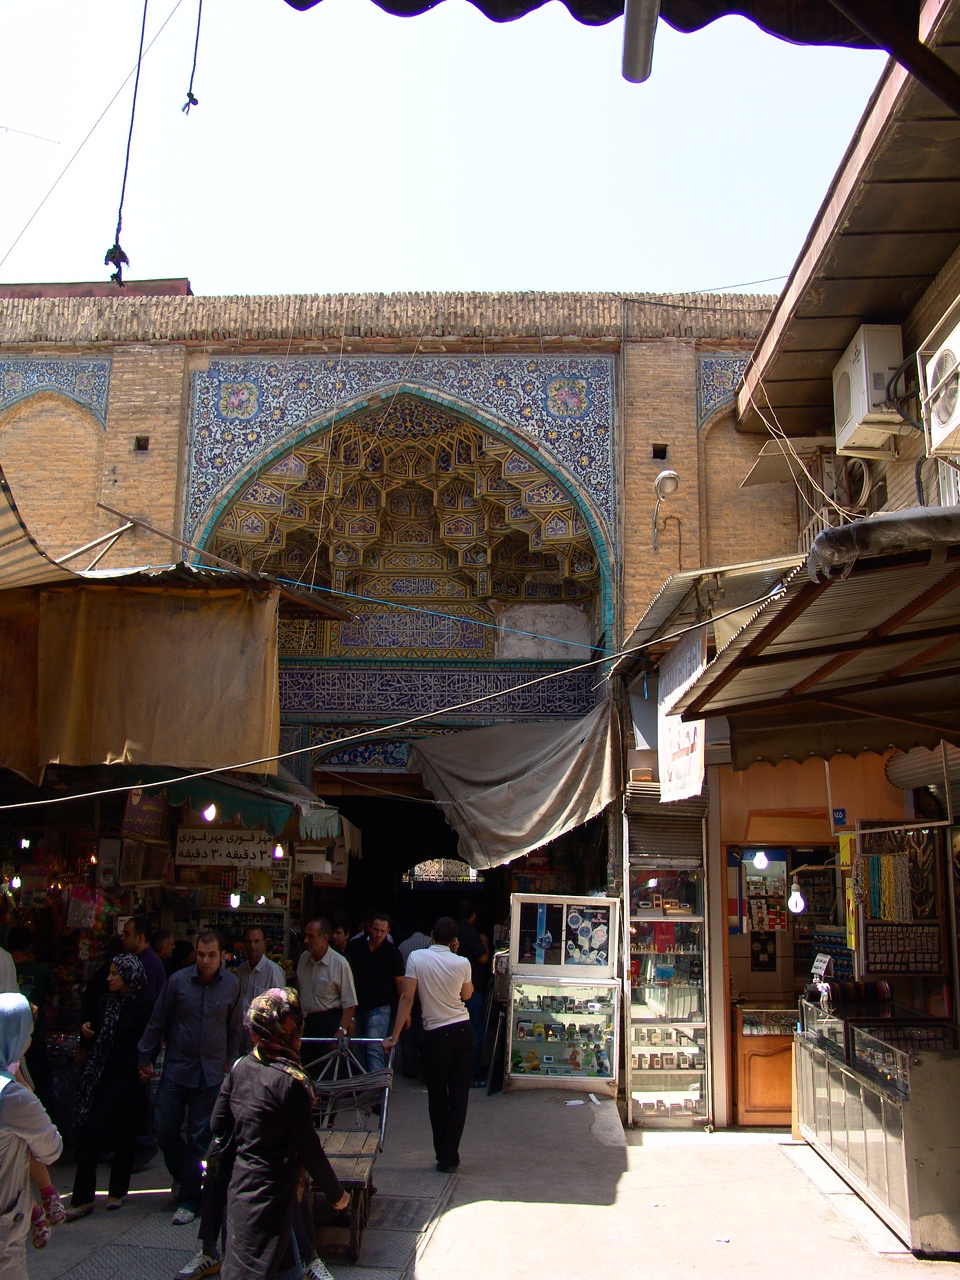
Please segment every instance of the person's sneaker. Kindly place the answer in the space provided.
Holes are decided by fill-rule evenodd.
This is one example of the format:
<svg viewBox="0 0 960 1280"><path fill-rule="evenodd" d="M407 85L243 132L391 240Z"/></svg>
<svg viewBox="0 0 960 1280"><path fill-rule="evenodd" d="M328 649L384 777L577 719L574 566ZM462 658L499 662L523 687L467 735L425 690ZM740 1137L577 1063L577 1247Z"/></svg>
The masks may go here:
<svg viewBox="0 0 960 1280"><path fill-rule="evenodd" d="M173 1216L172 1221L173 1225L186 1225L194 1221L196 1217L195 1211L181 1204L177 1209Z"/></svg>
<svg viewBox="0 0 960 1280"><path fill-rule="evenodd" d="M106 1206L107 1210L119 1210L123 1204L123 1197L116 1197L108 1196L106 1200Z"/></svg>
<svg viewBox="0 0 960 1280"><path fill-rule="evenodd" d="M71 1222L87 1216L93 1212L94 1206L93 1202L83 1204L71 1205L71 1207L65 1210L65 1221Z"/></svg>
<svg viewBox="0 0 960 1280"><path fill-rule="evenodd" d="M39 1204L35 1203L32 1208L31 1221L31 1239L33 1247L37 1249L42 1249L48 1244L51 1234L50 1227L46 1224L43 1210Z"/></svg>
<svg viewBox="0 0 960 1280"><path fill-rule="evenodd" d="M219 1273L222 1265L222 1259L218 1256L206 1254L202 1248L176 1275L174 1280L201 1280L205 1277Z"/></svg>
<svg viewBox="0 0 960 1280"><path fill-rule="evenodd" d="M56 1187L51 1185L41 1190L40 1195L44 1216L47 1225L51 1227L61 1224L65 1221L65 1210Z"/></svg>
<svg viewBox="0 0 960 1280"><path fill-rule="evenodd" d="M321 1259L317 1257L313 1261L306 1265L304 1273L306 1280L333 1280L332 1275Z"/></svg>

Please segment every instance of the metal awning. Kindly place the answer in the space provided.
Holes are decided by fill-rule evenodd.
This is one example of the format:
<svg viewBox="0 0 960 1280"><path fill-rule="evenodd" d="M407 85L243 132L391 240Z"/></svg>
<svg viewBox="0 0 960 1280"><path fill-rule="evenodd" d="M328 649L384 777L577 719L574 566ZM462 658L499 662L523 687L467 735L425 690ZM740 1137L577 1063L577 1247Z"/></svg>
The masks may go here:
<svg viewBox="0 0 960 1280"><path fill-rule="evenodd" d="M0 470L0 590L51 584L64 581L76 580L77 575L55 563L39 546L28 530L20 515L5 478Z"/></svg>
<svg viewBox="0 0 960 1280"><path fill-rule="evenodd" d="M628 675L650 646L655 654L668 650L675 635L686 627L708 618L725 635L724 628L736 624L740 609L755 610L770 592L778 588L785 576L803 564L801 556L793 555L782 558L682 571L668 578L651 602L624 645L624 652L612 668L611 675ZM739 626L747 619L740 617Z"/></svg>
<svg viewBox="0 0 960 1280"><path fill-rule="evenodd" d="M960 120L895 62L884 70L745 371L737 396L738 427L745 431L766 433L765 417L773 419L791 436L833 431L832 372L861 323L903 324L960 244ZM920 36L952 68L960 67L960 6L953 0L924 4ZM922 333L904 349L905 356L928 336ZM932 313L925 322L932 326L940 316Z"/></svg>
<svg viewBox="0 0 960 1280"><path fill-rule="evenodd" d="M759 607L678 701L676 709L687 719L726 715L730 725L732 763L739 770L758 760L797 759L938 744L942 740L960 746L960 508L931 508L886 514L825 531L815 542L806 565L786 576L782 592Z"/></svg>
<svg viewBox="0 0 960 1280"><path fill-rule="evenodd" d="M757 458L750 470L740 483L740 488L769 483L794 483L801 469L797 458L806 461L822 449L834 449L834 437L816 436L791 439L788 444L777 439L769 440L763 445Z"/></svg>

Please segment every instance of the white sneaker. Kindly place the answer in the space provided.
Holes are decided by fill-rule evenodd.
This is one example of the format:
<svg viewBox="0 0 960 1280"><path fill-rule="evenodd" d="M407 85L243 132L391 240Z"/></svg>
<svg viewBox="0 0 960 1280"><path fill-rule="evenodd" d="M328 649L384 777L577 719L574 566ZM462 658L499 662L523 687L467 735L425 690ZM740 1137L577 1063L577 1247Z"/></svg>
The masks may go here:
<svg viewBox="0 0 960 1280"><path fill-rule="evenodd" d="M335 1280L321 1259L318 1257L305 1267L305 1280Z"/></svg>
<svg viewBox="0 0 960 1280"><path fill-rule="evenodd" d="M195 1220L196 1214L193 1210L181 1205L174 1214L172 1221L173 1225L186 1225Z"/></svg>
<svg viewBox="0 0 960 1280"><path fill-rule="evenodd" d="M201 1249L176 1275L175 1280L201 1280L205 1277L219 1273L222 1263L222 1259L216 1256L208 1255Z"/></svg>

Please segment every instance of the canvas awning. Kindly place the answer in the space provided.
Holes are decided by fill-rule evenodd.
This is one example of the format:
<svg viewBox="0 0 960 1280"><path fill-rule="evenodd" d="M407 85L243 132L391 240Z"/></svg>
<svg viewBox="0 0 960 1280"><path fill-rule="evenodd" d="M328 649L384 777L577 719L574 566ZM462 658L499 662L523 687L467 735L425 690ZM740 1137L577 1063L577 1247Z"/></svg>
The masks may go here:
<svg viewBox="0 0 960 1280"><path fill-rule="evenodd" d="M593 817L619 797L621 751L618 715L612 698L578 721L558 723L505 724L415 741L409 750L408 769L419 774L442 808L448 822L459 834L459 854L471 867L482 870L504 864L546 844Z"/></svg>
<svg viewBox="0 0 960 1280"><path fill-rule="evenodd" d="M733 768L744 769L757 760L802 759L918 746L935 747L941 740L960 745L960 509L933 508L883 514L823 532L815 542L806 565L785 577L783 592L759 606L676 704L685 720L724 715L729 721Z"/></svg>

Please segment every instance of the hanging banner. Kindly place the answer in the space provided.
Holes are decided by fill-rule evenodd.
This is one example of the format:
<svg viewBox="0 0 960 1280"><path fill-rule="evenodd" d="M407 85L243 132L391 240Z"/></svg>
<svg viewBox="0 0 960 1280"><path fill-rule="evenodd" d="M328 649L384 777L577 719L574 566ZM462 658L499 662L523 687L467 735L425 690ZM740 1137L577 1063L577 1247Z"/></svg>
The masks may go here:
<svg viewBox="0 0 960 1280"><path fill-rule="evenodd" d="M670 715L670 709L706 666L706 641L705 628L698 628L679 641L660 662L658 698L658 755L661 803L699 796L702 791L704 775L704 724L703 720L683 722L679 715Z"/></svg>

